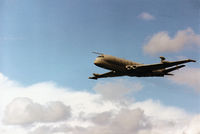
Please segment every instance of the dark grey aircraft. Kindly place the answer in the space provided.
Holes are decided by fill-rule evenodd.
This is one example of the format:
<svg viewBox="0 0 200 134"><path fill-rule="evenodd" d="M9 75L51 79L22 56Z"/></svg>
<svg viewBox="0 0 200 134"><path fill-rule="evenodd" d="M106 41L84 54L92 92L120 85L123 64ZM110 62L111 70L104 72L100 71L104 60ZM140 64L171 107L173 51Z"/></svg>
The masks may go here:
<svg viewBox="0 0 200 134"><path fill-rule="evenodd" d="M197 62L194 60L190 59L175 61L166 61L164 57L160 56L161 61L160 63L154 64L142 64L127 60L109 55L101 54L103 53L99 53L93 52L99 55L94 62L95 65L102 68L107 69L112 71L102 74L98 74L94 73L93 76L94 77L89 77L89 79L94 79L110 77L127 76L129 76L134 77L132 76L141 77L163 77L166 75L174 75L169 72L171 72L180 68L185 67L185 65L179 65L189 62Z"/></svg>

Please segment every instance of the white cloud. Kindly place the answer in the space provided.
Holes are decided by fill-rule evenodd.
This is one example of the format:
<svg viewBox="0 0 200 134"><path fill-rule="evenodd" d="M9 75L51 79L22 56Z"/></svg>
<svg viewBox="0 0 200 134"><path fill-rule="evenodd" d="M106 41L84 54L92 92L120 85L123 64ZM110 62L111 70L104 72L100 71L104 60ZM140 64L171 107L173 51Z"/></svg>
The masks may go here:
<svg viewBox="0 0 200 134"><path fill-rule="evenodd" d="M115 100L119 100L123 99L128 95L129 95L134 92L141 90L143 86L138 82L137 83L135 82L127 81L120 79L121 80L116 80L108 82L98 83L97 84L94 88L95 91L100 94L106 99Z"/></svg>
<svg viewBox="0 0 200 134"><path fill-rule="evenodd" d="M150 117L155 117L160 119L161 120L169 121L174 120L186 119L190 117L181 109L174 107L167 106L169 107L167 107L162 105L159 101L147 100L146 101L140 102L135 102L132 106L131 104L131 108L139 108L144 110L145 114L146 115Z"/></svg>
<svg viewBox="0 0 200 134"><path fill-rule="evenodd" d="M176 109L172 110L170 114L169 110L168 109L169 114L165 117L160 119L161 115L151 116L145 113L146 110L144 110L141 108L134 108L126 107L128 108L124 108L120 109L117 113L111 112L113 111L101 113L93 115L92 122L95 124L85 127L78 127L78 126L69 128L71 127L68 126L63 124L58 127L52 125L50 126L43 126L39 127L33 131L32 132L31 134L41 134L45 132L45 131L50 133L48 134L55 134L61 131L62 129L63 134L67 133L78 134L103 134L120 134L124 133L129 134L135 133L133 134L161 134L165 131L165 134L199 134L199 128L197 124L199 124L199 116L194 116L190 119L189 116L185 116L185 114L182 118L180 114L177 119L177 117L169 117L175 113L176 113ZM161 107L165 109L159 108L154 111L159 110L158 113L165 112L160 110L166 110L162 105ZM92 119L86 116L85 120L89 120ZM140 104L143 105L142 101ZM103 119L107 119L105 120L103 122ZM153 102L152 105L150 106L153 106ZM144 107L146 106L141 106Z"/></svg>
<svg viewBox="0 0 200 134"><path fill-rule="evenodd" d="M151 129L151 125L148 121L148 118L146 117L141 109L122 109L116 114L115 114L113 118L108 118L105 123L96 124L95 126L90 127L86 128L84 134L88 134L92 133L99 134L123 134L121 133L131 134L133 133L138 134L141 132ZM106 114L102 115L100 115L101 118L98 117L99 115L97 113L96 118L101 121L103 121L100 119L108 116ZM77 134L81 134L83 132L77 132ZM97 122L96 120L95 122Z"/></svg>
<svg viewBox="0 0 200 134"><path fill-rule="evenodd" d="M200 123L200 115L196 115L198 116L194 116L192 119L184 129L185 134L199 134L200 132L199 121Z"/></svg>
<svg viewBox="0 0 200 134"><path fill-rule="evenodd" d="M93 123L94 122L96 124L104 125L108 124L110 120L112 117L112 112L110 111L105 111L107 112L103 112L98 114L92 115L91 119Z"/></svg>
<svg viewBox="0 0 200 134"><path fill-rule="evenodd" d="M165 131L165 134L199 134L200 130L197 126L200 122L199 118L200 114L190 115L180 108L165 106L160 103L153 100L149 100L141 102L134 102L130 100L128 104L124 105L113 100L111 101L98 94L94 94L87 92L75 91L65 88L61 88L50 82L46 83L40 83L25 87L10 80L1 74L0 81L0 133L5 134L83 134L120 134L124 133L129 134L161 134ZM121 94L126 94L140 88L136 88L135 83L132 89L131 86L126 87L124 80L122 83L117 86L127 90ZM101 83L101 86L110 90L114 92L116 88L116 80L113 84Z"/></svg>
<svg viewBox="0 0 200 134"><path fill-rule="evenodd" d="M200 92L200 68L187 68L183 69L179 71L177 71L173 77L169 77L169 79L176 83L183 85L186 85L195 89L195 90Z"/></svg>
<svg viewBox="0 0 200 134"><path fill-rule="evenodd" d="M140 18L144 20L150 21L148 20L154 20L156 18L154 16L149 13L145 12L144 12L139 15L137 16Z"/></svg>
<svg viewBox="0 0 200 134"><path fill-rule="evenodd" d="M31 99L27 98L25 98L19 97L21 98L16 98L10 103L6 106L5 113L3 121L7 124L25 125L30 124L36 122L53 122L65 120L70 117L70 107L65 106L62 102L49 102L45 105L41 105L38 103L34 103Z"/></svg>
<svg viewBox="0 0 200 134"><path fill-rule="evenodd" d="M173 38L169 37L168 33L164 31L162 32L160 32L152 36L148 41L149 42L145 44L143 49L145 53L152 54L154 54L166 52L176 52L180 50L189 45L195 45L200 46L200 36L199 34L195 34L193 30L190 28L186 28L188 29L178 31L174 37Z"/></svg>

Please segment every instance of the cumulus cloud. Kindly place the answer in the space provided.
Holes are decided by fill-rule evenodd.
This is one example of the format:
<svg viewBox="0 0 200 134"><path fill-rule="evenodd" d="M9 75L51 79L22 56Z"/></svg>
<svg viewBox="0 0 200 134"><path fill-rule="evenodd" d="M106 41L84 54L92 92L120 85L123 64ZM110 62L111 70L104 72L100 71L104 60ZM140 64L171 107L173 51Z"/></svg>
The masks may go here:
<svg viewBox="0 0 200 134"><path fill-rule="evenodd" d="M134 108L129 107L120 109L118 112L109 111L102 113L97 114L93 114L92 121L93 124L86 127L74 126L76 127L69 127L68 125L64 124L57 126L50 125L48 126L41 126L34 130L31 134L41 134L45 132L45 131L51 134L63 133L63 134L67 133L80 134L92 134L90 133L99 134L124 134L122 133L130 134L134 133L135 134L161 134L164 132L167 134L189 134L193 132L193 134L199 134L199 129L198 125L199 121L198 115L191 118L184 116L182 118L180 114L177 119L177 117L171 117L169 116L174 114L172 113L176 113L176 109L171 109L171 113L169 109L168 111L169 115L168 114L165 118L170 117L168 119L159 118L162 116L156 116L150 115L145 113L146 109L144 111L141 105L141 108ZM91 120L91 117L86 116L85 120ZM159 109L154 109L157 110L163 110L157 107ZM160 106L164 108L164 111L166 107ZM166 113L168 112L163 111L162 111L162 112ZM161 111L156 111L160 113L161 113ZM153 106L153 101L151 106ZM107 119L105 120L103 122L103 119ZM148 109L147 112L148 114ZM142 105L142 101L141 104Z"/></svg>
<svg viewBox="0 0 200 134"><path fill-rule="evenodd" d="M112 112L111 111L107 111L105 112L100 113L93 115L92 114L91 121L94 122L96 124L105 125L109 123L111 118L112 118Z"/></svg>
<svg viewBox="0 0 200 134"><path fill-rule="evenodd" d="M155 18L154 16L149 13L145 12L144 12L139 15L138 16L139 18L147 21L152 20L156 19Z"/></svg>
<svg viewBox="0 0 200 134"><path fill-rule="evenodd" d="M107 117L108 115L109 114L104 114L98 115L97 113L95 123L100 121L101 122L102 122L102 118L107 118L106 123L99 123L94 126L86 128L85 127L84 134L96 133L94 134L123 134L121 133L131 134L134 132L135 134L139 134L140 133L148 130L151 129L151 126L149 122L148 123L148 119L144 114L144 112L140 109L121 109L118 113L113 116L113 118L108 118ZM76 133L79 134L81 134L81 132ZM99 116L101 117L100 119Z"/></svg>
<svg viewBox="0 0 200 134"><path fill-rule="evenodd" d="M93 115L92 119L93 125L86 127L74 127L70 128L66 126L68 125L62 125L59 127L51 127L43 126L39 127L33 131L32 132L31 134L41 134L45 132L47 132L50 134L54 133L58 133L61 130L65 131L64 132L64 134L68 132L69 133L70 132L74 134L120 134L124 133L129 134L135 133L136 134L142 134L142 132L150 132L151 128L151 125L144 113L145 112L140 109L132 109L124 108L126 109L121 109L120 111L116 113L108 112L101 113ZM102 120L105 119L107 120Z"/></svg>
<svg viewBox="0 0 200 134"><path fill-rule="evenodd" d="M97 83L97 84L94 88L95 91L103 96L104 98L112 100L120 100L124 98L128 95L129 95L134 92L141 90L143 86L138 82L133 82L125 80L119 79L121 80L108 81L110 82Z"/></svg>
<svg viewBox="0 0 200 134"><path fill-rule="evenodd" d="M150 117L151 117L155 118L153 117L159 118L159 120L169 121L173 121L173 120L175 121L183 119L187 119L191 116L188 116L185 111L179 108L173 107L168 106L168 107L162 105L159 101L147 100L146 101L140 102L135 102L132 106L131 104L131 108L136 109L134 108L139 108L144 110L145 114Z"/></svg>
<svg viewBox="0 0 200 134"><path fill-rule="evenodd" d="M159 102L152 100L148 100L140 102L134 102L131 100L126 100L131 103L124 105L113 100L105 99L102 95L80 91L73 91L67 88L61 88L50 82L44 83L39 83L25 87L10 80L1 74L0 81L0 93L0 133L5 134L83 134L120 134L124 133L129 134L161 134L165 131L165 134L199 134L200 132L199 128L196 124L200 124L199 114L192 115L179 108L166 106ZM127 91L121 93L126 94L133 91L142 89L135 86L125 85L126 81L123 81L119 87ZM100 83L102 87L106 88L106 84L112 92L116 87L116 80L109 83L111 84L104 83Z"/></svg>
<svg viewBox="0 0 200 134"><path fill-rule="evenodd" d="M192 118L192 120L187 124L189 125L185 127L184 130L185 133L183 134L191 134L189 133L194 134L199 134L200 132L199 121L200 123L200 115L198 115Z"/></svg>
<svg viewBox="0 0 200 134"><path fill-rule="evenodd" d="M193 88L197 91L200 92L200 68L186 68L184 69L179 71L175 73L176 74L172 77L169 77L169 79L176 83L183 85L185 85Z"/></svg>
<svg viewBox="0 0 200 134"><path fill-rule="evenodd" d="M144 46L143 49L145 53L152 54L156 54L166 52L176 52L182 49L187 46L191 45L195 45L200 46L200 35L195 33L194 32L191 28L186 28L188 29L178 31L174 37L170 37L166 31L163 31L156 34L152 36Z"/></svg>
<svg viewBox="0 0 200 134"><path fill-rule="evenodd" d="M62 102L49 102L45 105L41 105L38 103L34 103L31 99L27 98L19 97L20 98L16 98L10 103L6 106L5 113L3 121L8 124L21 125L25 125L30 124L36 122L53 122L65 120L70 117L70 107L65 106Z"/></svg>

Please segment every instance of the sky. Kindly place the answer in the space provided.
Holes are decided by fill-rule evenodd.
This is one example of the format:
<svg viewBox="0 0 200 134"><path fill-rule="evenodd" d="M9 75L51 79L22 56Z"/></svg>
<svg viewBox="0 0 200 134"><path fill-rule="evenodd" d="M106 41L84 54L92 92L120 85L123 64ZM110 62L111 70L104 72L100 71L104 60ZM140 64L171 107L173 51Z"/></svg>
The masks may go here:
<svg viewBox="0 0 200 134"><path fill-rule="evenodd" d="M200 0L124 0L59 0L55 1L47 0L0 0L0 37L0 133L9 134L15 129L17 134L69 134L86 134L103 132L103 134L129 133L144 134L161 134L163 129L167 134L199 134L200 130L197 126L200 121L200 66L199 62L200 56ZM97 55L90 53L94 51L107 54L146 64L159 63L160 61L159 56L165 56L170 61L190 58L196 60L196 63L188 63L185 68L175 71L173 76L161 78L148 78L126 77L100 79L96 81L87 78L94 73L103 73L108 71L97 67L93 63Z"/></svg>

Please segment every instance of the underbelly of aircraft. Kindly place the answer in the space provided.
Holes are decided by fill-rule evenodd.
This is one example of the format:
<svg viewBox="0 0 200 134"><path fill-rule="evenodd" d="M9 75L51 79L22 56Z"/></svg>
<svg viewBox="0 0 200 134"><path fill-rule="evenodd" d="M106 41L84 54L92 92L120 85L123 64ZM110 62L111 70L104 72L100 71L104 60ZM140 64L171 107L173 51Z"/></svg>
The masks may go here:
<svg viewBox="0 0 200 134"><path fill-rule="evenodd" d="M136 72L128 73L128 76L132 76L141 77L164 77L164 74L163 73L159 71L153 72L149 71L151 72L146 71L144 72Z"/></svg>

